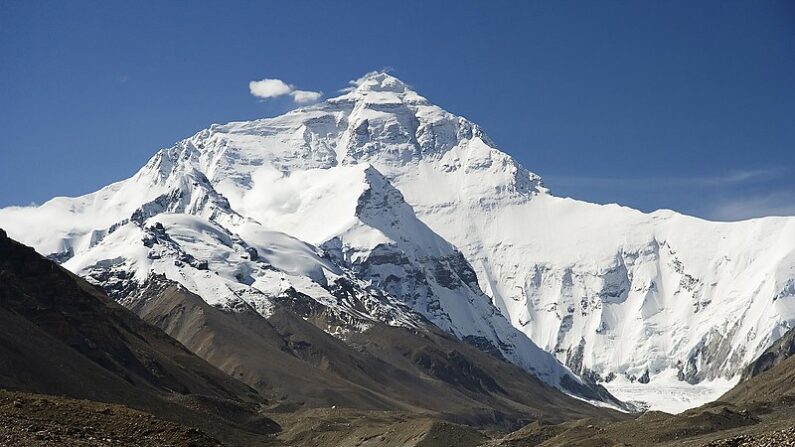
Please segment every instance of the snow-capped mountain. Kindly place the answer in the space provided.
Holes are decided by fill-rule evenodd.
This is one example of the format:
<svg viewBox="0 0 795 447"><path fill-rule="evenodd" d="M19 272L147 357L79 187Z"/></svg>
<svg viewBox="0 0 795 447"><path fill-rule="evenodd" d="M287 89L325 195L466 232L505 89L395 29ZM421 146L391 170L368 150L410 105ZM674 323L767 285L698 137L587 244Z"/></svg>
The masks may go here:
<svg viewBox="0 0 795 447"><path fill-rule="evenodd" d="M102 287L121 302L134 307L145 285L158 277L177 282L215 306L230 311L252 309L268 318L276 302L310 299L327 310L323 329L342 338L350 331L364 331L375 321L414 329L430 322L464 341L525 368L549 384L590 400L618 403L601 388L583 380L513 327L478 286L476 274L459 251L420 221L402 195L377 169L366 163L338 164L332 143L320 142L337 124L324 118L314 121L317 142L300 150L276 140L273 150L260 146L267 143L242 133L232 146L217 130L208 130L157 153L134 177L80 198L56 198L37 208L11 208L0 211L0 225L51 258ZM289 141L290 137L267 131L258 135ZM246 153L227 150L231 147L248 149ZM314 304L292 302L303 308ZM235 163L236 157L252 157Z"/></svg>
<svg viewBox="0 0 795 447"><path fill-rule="evenodd" d="M80 198L56 198L39 207L0 209L0 224L9 234L103 286L120 299L135 299L135 287L155 273L179 282L212 304L231 309L244 304L267 316L274 298L294 290L336 310L338 320L326 329L338 335L363 328L373 319L410 327L427 320L469 342L532 370L553 386L578 390L583 384L556 361L630 399L641 398L662 409L677 409L698 404L723 391L747 364L795 323L795 218L770 218L734 223L714 223L665 211L647 214L614 205L597 205L553 196L534 175L498 149L477 125L439 108L390 75L373 72L360 79L342 96L274 118L216 125L157 153L135 176ZM671 390L685 394L677 403ZM664 394L667 407L654 399Z"/></svg>

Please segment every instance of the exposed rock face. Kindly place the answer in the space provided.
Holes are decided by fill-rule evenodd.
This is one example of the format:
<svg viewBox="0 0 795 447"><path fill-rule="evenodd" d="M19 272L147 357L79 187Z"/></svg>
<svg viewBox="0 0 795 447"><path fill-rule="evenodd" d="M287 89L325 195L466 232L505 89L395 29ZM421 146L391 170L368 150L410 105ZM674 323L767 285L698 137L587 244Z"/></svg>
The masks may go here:
<svg viewBox="0 0 795 447"><path fill-rule="evenodd" d="M744 381L757 376L771 369L785 361L795 354L795 330L790 330L784 336L779 339L753 362L744 369L741 379Z"/></svg>
<svg viewBox="0 0 795 447"><path fill-rule="evenodd" d="M738 384L719 399L741 405L759 405L792 407L792 403L795 402L795 352L795 330L790 330L753 362L746 367Z"/></svg>

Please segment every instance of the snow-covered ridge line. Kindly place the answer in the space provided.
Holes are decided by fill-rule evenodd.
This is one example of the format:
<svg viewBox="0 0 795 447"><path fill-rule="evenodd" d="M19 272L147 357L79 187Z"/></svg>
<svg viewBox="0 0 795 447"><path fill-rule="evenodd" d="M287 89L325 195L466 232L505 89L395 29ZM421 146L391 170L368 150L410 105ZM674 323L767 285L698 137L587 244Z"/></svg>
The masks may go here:
<svg viewBox="0 0 795 447"><path fill-rule="evenodd" d="M39 207L0 209L0 224L13 236L85 275L88 264L117 265L116 258L126 259L122 271L145 276L159 263L144 261L153 247L141 248L141 237L159 221L167 234L182 234L182 251L208 253L208 270L171 271L170 278L197 289L203 275L215 272L203 292L265 304L267 298L251 298L238 287L272 297L294 286L328 304L347 308L330 292L329 277L357 283L360 296L405 325L399 306L406 306L460 337L481 337L503 355L531 369L544 363L554 385L560 368L520 345L540 346L576 372L612 387L645 385L643 396L656 386L688 390L688 384L727 383L748 363L795 323L795 218L766 218L734 223L716 223L664 211L648 214L615 205L598 205L552 196L539 178L496 147L479 126L437 107L396 78L383 73L369 73L341 96L273 118L216 125L157 153L135 176L83 197L54 199ZM283 256L268 269L245 257L245 244ZM205 225L215 225L242 242L239 247L206 238ZM264 237L259 245L246 234L245 227L292 240L310 249ZM205 224L164 218L163 212L202 218ZM299 269L283 265L292 255L307 261ZM685 405L699 405L708 393L696 396Z"/></svg>

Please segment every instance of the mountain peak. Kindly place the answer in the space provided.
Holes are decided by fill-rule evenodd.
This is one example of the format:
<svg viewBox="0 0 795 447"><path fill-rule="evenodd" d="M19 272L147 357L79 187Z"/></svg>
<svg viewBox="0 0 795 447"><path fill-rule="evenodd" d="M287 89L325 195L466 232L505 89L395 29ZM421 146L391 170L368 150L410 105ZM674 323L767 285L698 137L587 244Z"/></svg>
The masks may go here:
<svg viewBox="0 0 795 447"><path fill-rule="evenodd" d="M362 93L374 91L380 92L385 91L397 93L403 93L407 91L411 91L407 85L399 79L383 71L372 71L352 82L355 91Z"/></svg>
<svg viewBox="0 0 795 447"><path fill-rule="evenodd" d="M348 101L352 100L358 102L382 104L387 103L425 103L428 101L409 87L410 86L399 79L383 71L373 71L366 74L358 79L351 81L351 86L346 89L347 93L340 97L331 99L331 103L339 100Z"/></svg>

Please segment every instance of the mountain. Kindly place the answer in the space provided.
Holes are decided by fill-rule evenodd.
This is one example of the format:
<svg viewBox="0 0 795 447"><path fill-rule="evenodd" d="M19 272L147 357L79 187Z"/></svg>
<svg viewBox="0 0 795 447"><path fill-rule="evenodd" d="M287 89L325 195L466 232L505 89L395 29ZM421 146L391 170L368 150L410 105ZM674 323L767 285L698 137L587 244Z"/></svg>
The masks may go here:
<svg viewBox="0 0 795 447"><path fill-rule="evenodd" d="M664 211L648 214L615 205L597 205L554 196L535 175L499 150L478 125L433 105L401 81L385 73L371 73L354 82L344 95L273 118L213 126L156 154L135 176L79 198L56 198L40 206L0 209L0 227L103 288L127 306L134 306L142 285L153 275L161 275L224 310L251 309L268 319L279 300L298 299L302 307L321 305L325 309L317 325L340 340L348 340L379 323L411 329L427 321L488 353L515 363L551 385L591 400L612 401L597 385L603 384L621 399L644 401L652 407L676 412L717 397L736 381L744 368L793 325L795 311L795 218L769 218L733 223L716 223Z"/></svg>
<svg viewBox="0 0 795 447"><path fill-rule="evenodd" d="M152 275L161 275L186 287L210 304L229 310L252 309L269 318L279 297L291 290L329 309L322 329L341 338L366 329L378 322L410 328L427 321L499 357L507 358L556 387L589 399L616 403L615 399L598 386L580 379L510 325L480 289L474 271L456 248L433 232L415 215L400 193L377 170L365 164L307 173L302 197L295 188L269 190L265 196L283 213L283 226L272 215L265 226L260 216L244 217L197 164L204 142L187 140L159 153L133 177L78 199L56 198L34 211L36 224L24 225L28 209L5 209L0 223L72 271L103 287L111 296L132 307L141 288ZM218 167L233 178L246 172ZM290 181L303 182L298 174Z"/></svg>
<svg viewBox="0 0 795 447"><path fill-rule="evenodd" d="M160 330L146 323L108 297L100 290L41 256L32 249L17 243L0 230L0 360L0 387L21 392L43 393L126 405L184 425L199 427L211 434L232 444L248 444L259 435L266 435L278 431L278 425L259 414L259 408L267 402L251 388L228 376L198 357Z"/></svg>

